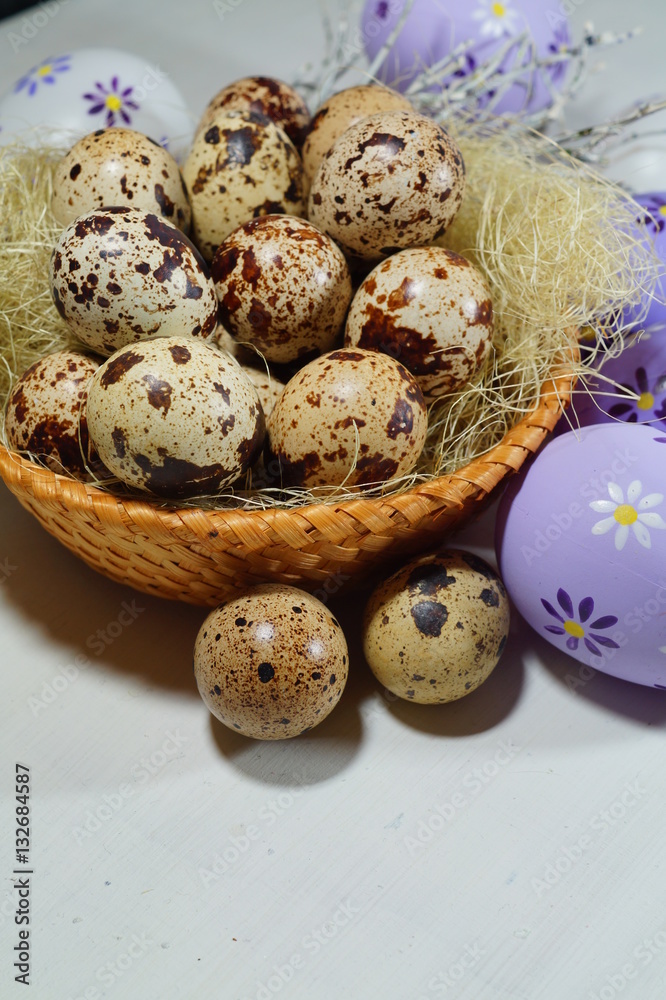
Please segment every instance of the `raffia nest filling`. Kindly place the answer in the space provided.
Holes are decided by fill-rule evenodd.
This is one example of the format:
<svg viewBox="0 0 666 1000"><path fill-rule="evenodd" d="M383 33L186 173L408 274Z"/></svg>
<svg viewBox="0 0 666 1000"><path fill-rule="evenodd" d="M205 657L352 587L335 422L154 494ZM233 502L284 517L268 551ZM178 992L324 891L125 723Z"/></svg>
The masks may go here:
<svg viewBox="0 0 666 1000"><path fill-rule="evenodd" d="M252 489L252 476L217 496L174 505L129 491L114 481L85 485L47 471L36 462L0 449L0 470L9 487L54 535L101 572L147 591L200 604L214 604L230 590L259 580L322 581L332 576L345 583L392 554L424 548L470 516L507 473L517 468L553 427L577 377L583 386L590 362L580 363L576 343L576 332L603 324L604 318L640 304L655 287L658 262L633 225L640 209L628 196L541 135L520 124L498 120L492 123L448 122L447 128L460 145L467 167L467 189L462 209L441 242L479 265L490 284L496 320L493 357L483 372L464 390L430 407L428 441L413 474L366 491ZM13 147L0 150L0 396L2 412L13 383L28 366L46 353L78 346L74 336L57 314L49 290L49 257L61 230L50 213L52 171L62 151Z"/></svg>

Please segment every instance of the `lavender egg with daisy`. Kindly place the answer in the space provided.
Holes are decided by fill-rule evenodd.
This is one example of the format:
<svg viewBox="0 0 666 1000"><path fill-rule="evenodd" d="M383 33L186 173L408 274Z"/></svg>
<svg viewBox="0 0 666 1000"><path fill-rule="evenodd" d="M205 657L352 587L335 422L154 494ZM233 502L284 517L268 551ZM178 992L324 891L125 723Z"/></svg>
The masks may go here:
<svg viewBox="0 0 666 1000"><path fill-rule="evenodd" d="M474 84L465 106L475 105L494 114L534 114L550 106L565 80L571 39L568 18L559 10L538 0L415 0L377 75L382 82L405 91L425 69L432 69L435 75L433 82L449 88L471 83L472 76L486 75L487 79L481 87ZM401 21L408 0L366 0L362 16L361 29L368 57L372 60L376 58ZM498 64L490 75L480 72L487 61L499 58ZM455 52L455 63L442 64Z"/></svg>
<svg viewBox="0 0 666 1000"><path fill-rule="evenodd" d="M537 635L590 669L585 676L592 680L596 671L659 689L666 689L666 481L663 436L637 423L589 426L560 436L547 444L537 457L512 480L499 505L496 530L496 552L501 575L514 605Z"/></svg>
<svg viewBox="0 0 666 1000"><path fill-rule="evenodd" d="M46 142L59 146L70 146L81 137L102 128L121 126L143 133L166 148L179 160L189 147L194 123L181 94L163 70L130 53L112 49L77 49L65 54L46 57L28 69L0 100L0 144L6 144L19 137L26 142Z"/></svg>
<svg viewBox="0 0 666 1000"><path fill-rule="evenodd" d="M620 421L632 424L648 423L655 429L666 433L666 326L655 324L628 337L625 347L619 355L611 356L602 354L598 363L599 374L588 376L585 387L579 386L574 393L572 407L560 420L557 430L566 432L573 427L611 423Z"/></svg>

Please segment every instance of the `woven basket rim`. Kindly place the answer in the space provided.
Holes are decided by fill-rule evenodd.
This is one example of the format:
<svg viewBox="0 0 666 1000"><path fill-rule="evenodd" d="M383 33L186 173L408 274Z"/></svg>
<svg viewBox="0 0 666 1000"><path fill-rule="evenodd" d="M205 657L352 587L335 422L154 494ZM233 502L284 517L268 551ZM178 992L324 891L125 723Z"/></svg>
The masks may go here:
<svg viewBox="0 0 666 1000"><path fill-rule="evenodd" d="M430 508L459 507L475 503L491 492L507 474L518 470L529 454L534 453L553 429L563 410L570 400L576 377L569 365L560 363L543 386L534 407L523 417L487 452L454 471L390 496L346 498L336 502L319 502L295 507L279 506L264 508L208 508L192 506L158 506L152 498L125 498L44 468L0 445L0 474L9 487L20 485L39 502L57 501L72 511L93 511L99 519L124 517L133 522L156 520L166 529L176 521L181 524L204 517L212 529L217 524L261 522L278 530L298 514L307 519L314 513L347 514L353 516L356 511L398 511L418 497Z"/></svg>

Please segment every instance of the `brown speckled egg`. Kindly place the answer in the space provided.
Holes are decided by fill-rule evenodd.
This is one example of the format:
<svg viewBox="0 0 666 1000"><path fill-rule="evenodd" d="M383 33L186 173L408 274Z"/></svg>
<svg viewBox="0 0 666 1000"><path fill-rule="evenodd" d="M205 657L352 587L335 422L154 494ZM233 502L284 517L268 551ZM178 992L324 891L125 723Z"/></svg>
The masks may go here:
<svg viewBox="0 0 666 1000"><path fill-rule="evenodd" d="M351 277L343 254L331 239L307 221L284 215L269 215L246 223L231 234L219 248L212 263L211 272L218 296L220 321L239 341L252 343L270 362L287 363L305 355L330 350L341 332L352 295Z"/></svg>
<svg viewBox="0 0 666 1000"><path fill-rule="evenodd" d="M79 140L56 167L53 182L52 212L57 220L64 228L77 218L97 208L125 205L143 210L166 218L184 232L189 230L191 213L187 195L178 165L169 152L143 134L126 128L113 127L96 131Z"/></svg>
<svg viewBox="0 0 666 1000"><path fill-rule="evenodd" d="M465 184L465 168L460 151L444 130L431 119L414 112L394 111L381 113L362 120L340 136L321 163L310 189L308 214L311 221L330 236L351 259L367 263L376 262L402 249L430 243L445 232L461 206Z"/></svg>
<svg viewBox="0 0 666 1000"><path fill-rule="evenodd" d="M5 429L9 447L17 451L27 451L39 458L55 473L68 473L79 479L87 478L86 467L89 457L89 445L86 415L86 405L89 383L100 363L87 355L73 351L61 351L42 358L29 367L19 379L9 397L5 417Z"/></svg>
<svg viewBox="0 0 666 1000"><path fill-rule="evenodd" d="M288 486L367 486L384 482L408 473L418 461L427 435L427 414L423 395L413 376L398 362L384 354L357 349L344 349L327 353L308 364L289 381L274 409L268 424L266 467L279 469L282 483Z"/></svg>
<svg viewBox="0 0 666 1000"><path fill-rule="evenodd" d="M120 349L99 368L90 384L88 400L88 424L90 436L105 465L124 483L157 495L174 498L215 493L241 476L258 456L265 430L263 410L253 386L232 357L201 341L182 336L158 338Z"/></svg>
<svg viewBox="0 0 666 1000"><path fill-rule="evenodd" d="M305 172L310 181L313 179L321 162L335 141L350 127L363 119L380 112L397 110L412 111L413 107L410 101L402 95L386 87L372 84L356 86L346 89L335 94L318 109L313 118L304 143L302 153Z"/></svg>
<svg viewBox="0 0 666 1000"><path fill-rule="evenodd" d="M302 97L289 84L274 78L259 76L243 78L234 82L223 89L210 101L197 128L197 133L208 128L218 111L238 110L255 112L267 117L283 129L297 148L302 144L304 133L310 121L310 114Z"/></svg>
<svg viewBox="0 0 666 1000"><path fill-rule="evenodd" d="M492 568L476 555L458 550L447 550L411 561L373 591L366 607L363 626L363 646L366 659L372 671L381 684L400 698L424 704L449 702L462 698L484 682L498 663L508 636L510 611L508 598L502 582Z"/></svg>
<svg viewBox="0 0 666 1000"><path fill-rule="evenodd" d="M219 111L214 117L208 128L198 134L183 168L183 174L192 209L195 240L204 257L211 262L218 247L234 229L253 218L274 213L302 216L305 212L302 163L294 146L284 131L263 115L239 111Z"/></svg>
<svg viewBox="0 0 666 1000"><path fill-rule="evenodd" d="M96 352L107 356L123 346L155 336L184 335L204 339L211 338L217 326L217 298L206 265L195 247L178 228L156 215L132 208L110 207L96 210L75 220L62 234L54 249L51 260L51 286L56 308L80 340Z"/></svg>
<svg viewBox="0 0 666 1000"><path fill-rule="evenodd" d="M294 737L311 729L325 719L340 700L348 675L348 648L340 625L324 604L304 591L282 584L265 584L253 588L223 604L208 615L197 636L194 653L194 672L200 695L211 713L225 725L249 737L268 740Z"/></svg>
<svg viewBox="0 0 666 1000"><path fill-rule="evenodd" d="M462 256L437 246L403 250L377 266L361 285L354 298L347 320L345 344L384 352L401 361L417 378L426 398L435 398L462 388L483 365L490 352L493 332L493 311L489 288L483 274Z"/></svg>

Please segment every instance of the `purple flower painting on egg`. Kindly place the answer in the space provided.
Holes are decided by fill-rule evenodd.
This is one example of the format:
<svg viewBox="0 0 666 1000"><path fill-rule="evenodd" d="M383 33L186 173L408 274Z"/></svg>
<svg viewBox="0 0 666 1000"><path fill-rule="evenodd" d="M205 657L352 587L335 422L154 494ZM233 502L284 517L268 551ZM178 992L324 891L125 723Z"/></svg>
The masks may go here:
<svg viewBox="0 0 666 1000"><path fill-rule="evenodd" d="M666 439L642 424L617 421L565 433L549 442L530 465L513 478L499 504L496 526L496 552L501 575L515 607L537 633L566 654L600 672L656 688L666 688L666 467L662 445Z"/></svg>
<svg viewBox="0 0 666 1000"><path fill-rule="evenodd" d="M644 366L640 366L635 370L633 382L622 383L622 387L639 398L634 399L628 398L611 405L607 411L610 416L624 420L631 423L646 421L653 417L666 423L666 371L662 372L657 376L649 377Z"/></svg>
<svg viewBox="0 0 666 1000"><path fill-rule="evenodd" d="M561 587L557 593L557 601L566 618L556 610L552 604L542 597L541 602L547 612L561 624L544 626L546 631L556 636L567 636L566 645L570 651L577 651L581 639L589 652L596 656L602 656L599 645L609 648L619 649L618 643L605 636L595 634L595 630L604 630L616 625L618 621L617 616L608 615L602 616L587 624L594 610L594 600L590 597L585 597L579 602L576 615L571 596Z"/></svg>
<svg viewBox="0 0 666 1000"><path fill-rule="evenodd" d="M55 58L50 58L33 68L21 78L17 82L14 88L14 93L25 92L28 97L33 97L41 84L53 86L56 82L59 75L71 69L69 54Z"/></svg>
<svg viewBox="0 0 666 1000"><path fill-rule="evenodd" d="M520 29L520 17L519 13L512 4L511 0L506 0L502 3L491 0L478 0L478 5L471 15L479 24L479 33L482 38L489 38L496 39L517 33Z"/></svg>
<svg viewBox="0 0 666 1000"><path fill-rule="evenodd" d="M666 198L662 193L646 194L640 198L640 202L646 208L646 213L639 216L636 221L640 225L644 226L655 234L661 233L666 225Z"/></svg>
<svg viewBox="0 0 666 1000"><path fill-rule="evenodd" d="M138 111L140 106L130 98L134 91L134 86L129 86L121 89L118 76L113 76L109 88L97 81L95 85L95 92L83 94L84 99L92 101L93 105L88 110L89 115L105 114L105 127L114 127L118 118L126 125L131 125L131 118L126 109Z"/></svg>

